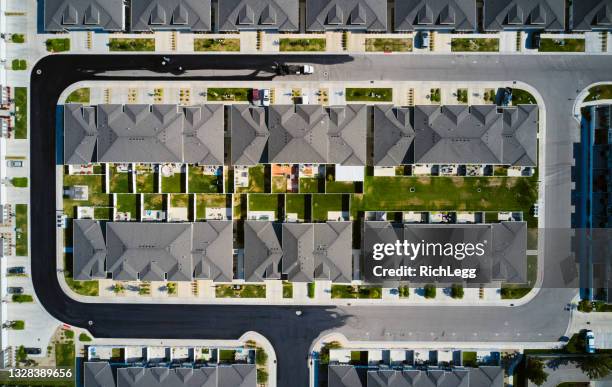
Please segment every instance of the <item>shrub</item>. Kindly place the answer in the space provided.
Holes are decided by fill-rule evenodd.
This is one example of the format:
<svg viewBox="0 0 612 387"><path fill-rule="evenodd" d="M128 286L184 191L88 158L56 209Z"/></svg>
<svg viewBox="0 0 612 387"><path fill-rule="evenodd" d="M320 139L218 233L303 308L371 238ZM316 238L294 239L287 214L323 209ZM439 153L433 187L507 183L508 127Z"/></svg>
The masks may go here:
<svg viewBox="0 0 612 387"><path fill-rule="evenodd" d="M33 298L31 295L17 294L13 294L12 297L12 301L18 303L24 303L33 302Z"/></svg>
<svg viewBox="0 0 612 387"><path fill-rule="evenodd" d="M85 333L81 333L79 336L79 341L84 342L88 342L92 341L92 338L88 335Z"/></svg>
<svg viewBox="0 0 612 387"><path fill-rule="evenodd" d="M451 297L455 299L462 299L464 295L464 290L462 285L457 284L453 284L451 288Z"/></svg>
<svg viewBox="0 0 612 387"><path fill-rule="evenodd" d="M589 313L593 311L593 306L591 301L589 300L581 300L578 305L577 309L582 312Z"/></svg>
<svg viewBox="0 0 612 387"><path fill-rule="evenodd" d="M256 351L256 356L255 361L258 366L265 366L267 363L268 356L264 349L262 348L257 348Z"/></svg>
<svg viewBox="0 0 612 387"><path fill-rule="evenodd" d="M70 330L66 330L65 329L64 334L67 339L73 339L75 334L74 331Z"/></svg>
<svg viewBox="0 0 612 387"><path fill-rule="evenodd" d="M435 285L431 284L428 284L424 286L424 297L429 299L437 297L436 296L436 289Z"/></svg>

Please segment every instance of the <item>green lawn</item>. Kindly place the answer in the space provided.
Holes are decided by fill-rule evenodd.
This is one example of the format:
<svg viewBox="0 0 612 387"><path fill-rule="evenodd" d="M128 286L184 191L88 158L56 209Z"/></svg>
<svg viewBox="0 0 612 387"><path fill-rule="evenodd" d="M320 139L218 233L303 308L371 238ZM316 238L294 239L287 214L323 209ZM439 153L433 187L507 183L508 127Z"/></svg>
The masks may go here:
<svg viewBox="0 0 612 387"><path fill-rule="evenodd" d="M136 165L136 193L153 193L157 191L157 187L155 183L156 179L156 174L153 169L149 166L145 165Z"/></svg>
<svg viewBox="0 0 612 387"><path fill-rule="evenodd" d="M117 165L111 163L109 166L110 178L109 176L110 193L130 193L130 177L128 172L117 172Z"/></svg>
<svg viewBox="0 0 612 387"><path fill-rule="evenodd" d="M66 103L79 103L88 104L90 101L90 88L79 88L71 93L66 99Z"/></svg>
<svg viewBox="0 0 612 387"><path fill-rule="evenodd" d="M112 208L108 207L95 207L94 210L94 218L98 220L111 220L112 218Z"/></svg>
<svg viewBox="0 0 612 387"><path fill-rule="evenodd" d="M19 303L29 303L33 302L33 298L31 295L23 294L13 294L11 300L12 298L12 302Z"/></svg>
<svg viewBox="0 0 612 387"><path fill-rule="evenodd" d="M458 89L457 92L457 99L459 103L466 104L468 103L468 90L463 88L464 89Z"/></svg>
<svg viewBox="0 0 612 387"><path fill-rule="evenodd" d="M189 182L188 186L191 193L218 193L222 192L222 176L208 175L203 173L203 167L194 166L190 166L189 171L188 178Z"/></svg>
<svg viewBox="0 0 612 387"><path fill-rule="evenodd" d="M233 363L235 362L236 352L235 350L228 350L223 349L219 350L219 361L227 363L228 362Z"/></svg>
<svg viewBox="0 0 612 387"><path fill-rule="evenodd" d="M292 298L293 296L293 284L289 282L284 281L283 284L283 298Z"/></svg>
<svg viewBox="0 0 612 387"><path fill-rule="evenodd" d="M15 187L21 188L25 188L28 187L28 178L26 177L15 177L11 179L10 178L10 183Z"/></svg>
<svg viewBox="0 0 612 387"><path fill-rule="evenodd" d="M196 216L197 220L202 220L206 219L206 208L212 207L213 208L230 208L232 203L228 204L228 196L221 194L196 194Z"/></svg>
<svg viewBox="0 0 612 387"><path fill-rule="evenodd" d="M309 282L307 285L307 294L308 298L314 298L315 294L316 284L315 282Z"/></svg>
<svg viewBox="0 0 612 387"><path fill-rule="evenodd" d="M16 226L15 224L16 242L15 251L17 256L28 256L28 206L25 204L16 204L15 207L15 212Z"/></svg>
<svg viewBox="0 0 612 387"><path fill-rule="evenodd" d="M99 284L97 280L85 281L76 281L71 278L66 278L66 281L70 288L78 294L86 296L98 296L99 292Z"/></svg>
<svg viewBox="0 0 612 387"><path fill-rule="evenodd" d="M356 193L356 184L353 182L336 181L334 180L332 181L326 180L325 189L325 193Z"/></svg>
<svg viewBox="0 0 612 387"><path fill-rule="evenodd" d="M365 42L366 52L408 52L412 51L413 47L413 40L410 38L366 38Z"/></svg>
<svg viewBox="0 0 612 387"><path fill-rule="evenodd" d="M240 285L240 289L233 289L234 285L216 285L215 293L217 298L266 298L266 285Z"/></svg>
<svg viewBox="0 0 612 387"><path fill-rule="evenodd" d="M303 177L299 179L299 192L302 193L318 193L320 192L319 187L320 182L322 178L317 178Z"/></svg>
<svg viewBox="0 0 612 387"><path fill-rule="evenodd" d="M55 345L55 349L56 367L75 367L75 344L71 341L67 343L58 343Z"/></svg>
<svg viewBox="0 0 612 387"><path fill-rule="evenodd" d="M542 52L585 52L585 39L563 39L543 38L540 40L540 44L539 51Z"/></svg>
<svg viewBox="0 0 612 387"><path fill-rule="evenodd" d="M18 71L22 71L27 69L27 61L24 59L13 59L11 63L11 69L14 70Z"/></svg>
<svg viewBox="0 0 612 387"><path fill-rule="evenodd" d="M240 51L240 39L236 38L222 38L218 39L206 38L208 39L200 38L196 38L194 41L194 51L198 52L205 51L230 51L235 52Z"/></svg>
<svg viewBox="0 0 612 387"><path fill-rule="evenodd" d="M15 322L14 320L10 326L10 329L17 330L24 330L25 328L25 321L21 320L16 320Z"/></svg>
<svg viewBox="0 0 612 387"><path fill-rule="evenodd" d="M326 38L282 38L279 40L280 50L281 52L286 51L326 51Z"/></svg>
<svg viewBox="0 0 612 387"><path fill-rule="evenodd" d="M534 286L537 279L537 256L527 256L527 273L528 283L524 285L502 284L501 293L501 299L519 299L523 297L531 291Z"/></svg>
<svg viewBox="0 0 612 387"><path fill-rule="evenodd" d="M346 102L354 102L358 101L367 102L392 102L392 88L346 88L345 92L346 94Z"/></svg>
<svg viewBox="0 0 612 387"><path fill-rule="evenodd" d="M286 193L287 191L287 178L284 176L272 176L271 187L271 192L276 193Z"/></svg>
<svg viewBox="0 0 612 387"><path fill-rule="evenodd" d="M135 194L116 194L116 212L128 212L131 214L130 217L131 220L135 220L138 219L139 211L138 212L139 204L139 195Z"/></svg>
<svg viewBox="0 0 612 387"><path fill-rule="evenodd" d="M15 93L14 100L15 98L15 139L27 139L27 117L28 112L27 95L27 88L23 87L15 87L14 93Z"/></svg>
<svg viewBox="0 0 612 387"><path fill-rule="evenodd" d="M472 351L466 351L462 352L462 365L465 367L476 367L477 365L477 353Z"/></svg>
<svg viewBox="0 0 612 387"><path fill-rule="evenodd" d="M65 196L63 200L65 214L70 218L76 218L75 207L78 206L108 207L112 206L111 202L112 196L107 194L102 193L104 180L104 175L67 175L67 166L64 171L63 184L64 188L79 185L86 185L89 189L89 197L87 201L73 200Z"/></svg>
<svg viewBox="0 0 612 387"><path fill-rule="evenodd" d="M190 195L188 194L171 194L170 197L170 203L171 207L185 208L189 207L190 199Z"/></svg>
<svg viewBox="0 0 612 387"><path fill-rule="evenodd" d="M512 105L515 106L523 104L537 104L537 102L535 98L528 92L524 90L520 89L513 89L512 92Z"/></svg>
<svg viewBox="0 0 612 387"><path fill-rule="evenodd" d="M10 38L10 42L13 43L24 43L25 41L25 36L26 35L22 34L14 33L16 34L11 34Z"/></svg>
<svg viewBox="0 0 612 387"><path fill-rule="evenodd" d="M441 99L441 90L438 88L434 88L430 89L430 101L433 103L440 103Z"/></svg>
<svg viewBox="0 0 612 387"><path fill-rule="evenodd" d="M155 51L155 38L109 38L109 47L110 51Z"/></svg>
<svg viewBox="0 0 612 387"><path fill-rule="evenodd" d="M286 196L286 207L285 212L286 214L293 213L297 213L298 219L303 221L306 220L307 207L306 204L306 195L302 194L290 194Z"/></svg>
<svg viewBox="0 0 612 387"><path fill-rule="evenodd" d="M162 175L161 180L161 185L162 193L180 193L184 192L184 173L175 173L172 175L167 177Z"/></svg>
<svg viewBox="0 0 612 387"><path fill-rule="evenodd" d="M257 193L263 193L265 188L265 166L260 164L249 168L248 172L249 176L248 175L249 186L246 188L237 188L236 191L238 193L242 192Z"/></svg>
<svg viewBox="0 0 612 387"><path fill-rule="evenodd" d="M250 89L248 88L207 88L207 101L230 101L243 102L248 101Z"/></svg>
<svg viewBox="0 0 612 387"><path fill-rule="evenodd" d="M54 39L47 39L45 43L47 51L52 52L60 52L69 51L70 49L70 39L68 38L58 38Z"/></svg>
<svg viewBox="0 0 612 387"><path fill-rule="evenodd" d="M249 211L273 211L276 213L278 213L279 204L283 204L281 202L283 199L283 195L275 194L248 194L249 206Z"/></svg>
<svg viewBox="0 0 612 387"><path fill-rule="evenodd" d="M612 99L612 84L608 84L606 85L601 85L595 86L589 89L589 93L584 102L589 102L606 99Z"/></svg>
<svg viewBox="0 0 612 387"><path fill-rule="evenodd" d="M161 194L143 194L143 209L146 210L160 211L163 210L164 204L165 195Z"/></svg>
<svg viewBox="0 0 612 387"><path fill-rule="evenodd" d="M331 294L331 298L350 299L382 299L382 287L378 286L358 286L354 287L349 285L332 285Z"/></svg>
<svg viewBox="0 0 612 387"><path fill-rule="evenodd" d="M494 52L499 51L499 39L495 38L453 38L451 41L451 51L456 52Z"/></svg>
<svg viewBox="0 0 612 387"><path fill-rule="evenodd" d="M79 336L79 341L82 342L88 342L92 341L92 338L88 335L85 333L81 333Z"/></svg>
<svg viewBox="0 0 612 387"><path fill-rule="evenodd" d="M343 211L343 195L337 194L312 194L312 221L324 221L328 220L328 211ZM344 208L344 210L348 211L348 208Z"/></svg>

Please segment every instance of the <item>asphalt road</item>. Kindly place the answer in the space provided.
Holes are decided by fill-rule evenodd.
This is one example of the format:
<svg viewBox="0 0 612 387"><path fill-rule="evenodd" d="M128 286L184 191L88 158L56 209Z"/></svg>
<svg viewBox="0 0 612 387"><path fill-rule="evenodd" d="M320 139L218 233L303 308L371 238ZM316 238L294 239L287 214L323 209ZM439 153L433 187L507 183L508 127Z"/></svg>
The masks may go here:
<svg viewBox="0 0 612 387"><path fill-rule="evenodd" d="M57 280L55 253L56 249L54 168L55 162L55 106L61 92L69 85L81 80L155 79L232 80L272 80L271 66L274 61L292 60L298 63L313 63L317 73L310 78L333 81L358 80L523 81L535 87L542 96L547 110L546 160L539 174L545 180L546 224L554 227L570 228L570 178L572 131L578 130L572 116L573 97L590 83L612 79L612 57L606 56L416 56L287 56L251 56L215 55L171 56L171 62L162 67L162 56L139 55L88 56L56 55L41 59L32 72L30 108L31 146L31 243L32 277L37 297L49 313L64 323L88 328L96 337L135 338L198 338L233 339L252 329L266 336L277 351L279 386L307 386L308 376L305 359L312 341L325 332L334 330L345 334L349 339L423 341L555 341L565 333L570 317L563 307L577 291L573 289L550 289L544 276L544 287L531 302L519 307L382 307L300 307L304 314L299 318L294 314L297 308L269 306L160 305L78 303L63 293ZM565 251L570 241L545 239L543 249Z"/></svg>

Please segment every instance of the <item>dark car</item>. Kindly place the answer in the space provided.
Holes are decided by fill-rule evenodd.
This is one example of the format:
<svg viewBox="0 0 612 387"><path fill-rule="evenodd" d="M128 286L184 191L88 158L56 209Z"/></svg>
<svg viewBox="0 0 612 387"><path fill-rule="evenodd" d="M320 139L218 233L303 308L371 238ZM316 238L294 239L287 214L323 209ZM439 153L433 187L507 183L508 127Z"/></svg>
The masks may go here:
<svg viewBox="0 0 612 387"><path fill-rule="evenodd" d="M10 267L7 269L7 273L10 274L17 275L21 274L25 274L25 267L21 266L18 266L14 267Z"/></svg>
<svg viewBox="0 0 612 387"><path fill-rule="evenodd" d="M8 287L7 290L8 294L23 294L24 290L23 287Z"/></svg>
<svg viewBox="0 0 612 387"><path fill-rule="evenodd" d="M31 355L37 355L42 353L42 352L40 348L32 347L26 347L25 350L26 354Z"/></svg>
<svg viewBox="0 0 612 387"><path fill-rule="evenodd" d="M253 103L257 103L259 102L261 98L260 94L259 89L254 88L251 92L251 100Z"/></svg>
<svg viewBox="0 0 612 387"><path fill-rule="evenodd" d="M533 32L532 31L528 37L527 42L527 44L529 49L539 49L540 45L540 32L536 31Z"/></svg>

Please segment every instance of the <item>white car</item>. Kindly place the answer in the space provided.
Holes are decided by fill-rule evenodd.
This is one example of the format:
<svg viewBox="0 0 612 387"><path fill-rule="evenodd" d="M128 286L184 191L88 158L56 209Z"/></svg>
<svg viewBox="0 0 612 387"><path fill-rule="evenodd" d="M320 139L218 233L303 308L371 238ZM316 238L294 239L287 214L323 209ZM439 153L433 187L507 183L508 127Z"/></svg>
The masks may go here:
<svg viewBox="0 0 612 387"><path fill-rule="evenodd" d="M270 89L264 89L260 92L262 92L262 106L269 106L270 104Z"/></svg>
<svg viewBox="0 0 612 387"><path fill-rule="evenodd" d="M586 351L589 353L595 353L595 338L594 334L591 330L587 330L585 335L586 343Z"/></svg>
<svg viewBox="0 0 612 387"><path fill-rule="evenodd" d="M7 166L10 167L23 167L23 161L19 160L7 160Z"/></svg>

